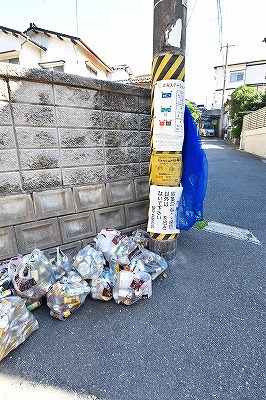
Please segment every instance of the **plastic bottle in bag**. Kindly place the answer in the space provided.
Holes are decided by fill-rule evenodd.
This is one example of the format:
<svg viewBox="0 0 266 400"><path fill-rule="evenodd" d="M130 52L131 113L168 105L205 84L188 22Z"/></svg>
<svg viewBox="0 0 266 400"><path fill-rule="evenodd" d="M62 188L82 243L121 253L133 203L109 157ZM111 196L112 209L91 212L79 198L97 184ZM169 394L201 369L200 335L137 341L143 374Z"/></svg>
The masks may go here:
<svg viewBox="0 0 266 400"><path fill-rule="evenodd" d="M95 250L92 246L88 245L86 247L79 251L77 255L74 258L74 264L73 264L76 269L84 279L92 279L100 276L103 270L105 262L102 252Z"/></svg>
<svg viewBox="0 0 266 400"><path fill-rule="evenodd" d="M39 326L37 321L33 315L28 311L25 305L26 300L21 298L17 296L12 296L0 300L0 360L2 360L9 352L13 350L26 340L30 334L36 330Z"/></svg>
<svg viewBox="0 0 266 400"><path fill-rule="evenodd" d="M53 270L49 261L39 249L35 249L31 254L25 255L19 263L14 273L12 281L16 292L22 297L30 298L35 299L39 299L46 294L49 288L55 281L55 276Z"/></svg>

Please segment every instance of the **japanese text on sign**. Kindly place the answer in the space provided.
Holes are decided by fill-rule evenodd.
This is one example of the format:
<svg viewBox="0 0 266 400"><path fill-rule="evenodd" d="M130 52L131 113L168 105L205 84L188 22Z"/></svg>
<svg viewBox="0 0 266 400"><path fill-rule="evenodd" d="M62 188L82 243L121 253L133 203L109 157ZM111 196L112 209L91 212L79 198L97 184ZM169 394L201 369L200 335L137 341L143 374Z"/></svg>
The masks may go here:
<svg viewBox="0 0 266 400"><path fill-rule="evenodd" d="M185 97L185 87L183 81L175 80L164 80L160 81L157 81L155 85L154 96L154 115L153 144L153 148L157 150L166 150L181 151L184 137L184 126L183 121L184 117Z"/></svg>
<svg viewBox="0 0 266 400"><path fill-rule="evenodd" d="M163 234L167 234L178 233L179 231L176 227L176 212L177 208L182 192L183 187L176 187L162 186L150 185L150 206L149 210L148 231Z"/></svg>
<svg viewBox="0 0 266 400"><path fill-rule="evenodd" d="M181 152L157 152L154 150L152 150L151 159L151 166L152 166L150 174L151 174L151 183L155 185L172 186L178 186L180 182L181 178L182 170L182 159Z"/></svg>

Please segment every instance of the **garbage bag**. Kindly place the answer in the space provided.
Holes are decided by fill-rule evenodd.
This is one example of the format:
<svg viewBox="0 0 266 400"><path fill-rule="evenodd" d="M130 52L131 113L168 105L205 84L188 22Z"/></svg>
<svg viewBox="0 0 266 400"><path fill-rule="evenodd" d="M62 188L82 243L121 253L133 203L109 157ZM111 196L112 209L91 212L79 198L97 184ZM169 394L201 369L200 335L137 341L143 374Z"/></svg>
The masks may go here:
<svg viewBox="0 0 266 400"><path fill-rule="evenodd" d="M198 128L189 110L186 105L184 116L184 131L185 131L182 154L183 165L181 183L183 190L177 209L177 220L176 227L181 230L188 230L198 221L203 220L203 206L207 187L208 173L208 164L206 155L201 145L201 141Z"/></svg>
<svg viewBox="0 0 266 400"><path fill-rule="evenodd" d="M151 277L148 273L144 272L134 273L129 271L121 270L117 275L117 280L113 288L113 297L116 303L119 304L121 303L126 305L130 305L141 299L145 299L149 298L152 294L152 284Z"/></svg>
<svg viewBox="0 0 266 400"><path fill-rule="evenodd" d="M47 293L47 304L50 309L50 315L53 317L63 321L75 312L84 302L86 298L90 291L90 288L88 284L76 270L71 270L63 276L60 280L53 284Z"/></svg>
<svg viewBox="0 0 266 400"><path fill-rule="evenodd" d="M8 271L8 262L2 262L0 265L0 295L1 297L1 293L7 290L8 289L12 286L12 279L9 274Z"/></svg>
<svg viewBox="0 0 266 400"><path fill-rule="evenodd" d="M32 332L33 332L39 327L38 323L36 319L27 309L25 305L25 300L17 296L12 296L0 300L0 360L2 360L9 352L13 350L26 340Z"/></svg>
<svg viewBox="0 0 266 400"><path fill-rule="evenodd" d="M112 276L109 269L105 268L99 277L96 277L92 279L89 283L91 289L90 294L91 298L100 300L107 301L111 300L113 298L112 291L113 282L112 281Z"/></svg>
<svg viewBox="0 0 266 400"><path fill-rule="evenodd" d="M23 297L35 299L39 299L46 294L49 288L55 281L55 276L51 265L49 261L39 249L34 249L32 253L24 256L21 261L18 265L14 273L13 280L13 285L17 294Z"/></svg>
<svg viewBox="0 0 266 400"><path fill-rule="evenodd" d="M121 265L126 265L130 262L129 257L138 247L137 243L135 242L133 236L129 237L121 232L114 229L102 229L101 231L94 240L96 243L96 249L102 252L107 261L110 262L114 261Z"/></svg>
<svg viewBox="0 0 266 400"><path fill-rule="evenodd" d="M16 257L14 257L9 260L8 261L8 273L12 280L13 280L14 274L20 262L22 261L23 255L20 255L20 254Z"/></svg>
<svg viewBox="0 0 266 400"><path fill-rule="evenodd" d="M146 248L147 248L149 243L149 236L147 232L141 229L137 229L137 230L132 232L132 235L131 235L135 243L137 243L139 247Z"/></svg>
<svg viewBox="0 0 266 400"><path fill-rule="evenodd" d="M92 246L88 245L86 247L79 251L77 255L74 258L74 266L84 279L92 279L98 277L102 272L104 267L105 261L103 254L99 251L95 250Z"/></svg>
<svg viewBox="0 0 266 400"><path fill-rule="evenodd" d="M140 248L133 256L130 262L129 266L131 271L138 272L145 272L150 274L153 281L156 278L167 269L168 265L165 259L159 255L145 248Z"/></svg>
<svg viewBox="0 0 266 400"><path fill-rule="evenodd" d="M56 280L59 280L64 274L72 269L72 266L66 254L61 251L59 247L57 247L57 256L50 260L51 265L55 275Z"/></svg>

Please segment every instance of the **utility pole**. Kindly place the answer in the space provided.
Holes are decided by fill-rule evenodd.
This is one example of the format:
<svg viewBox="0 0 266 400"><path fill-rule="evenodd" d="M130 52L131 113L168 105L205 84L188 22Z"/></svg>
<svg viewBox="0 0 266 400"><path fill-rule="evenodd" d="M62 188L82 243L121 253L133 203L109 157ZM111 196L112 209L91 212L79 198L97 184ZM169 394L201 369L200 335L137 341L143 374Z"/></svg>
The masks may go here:
<svg viewBox="0 0 266 400"><path fill-rule="evenodd" d="M229 45L227 42L227 45L222 47L221 48L221 49L225 47L226 49L225 61L224 65L223 76L223 86L222 95L221 110L220 123L219 136L222 137L223 133L223 128L224 110L224 104L225 90L227 73L228 57L228 51L229 47L233 47L235 45Z"/></svg>
<svg viewBox="0 0 266 400"><path fill-rule="evenodd" d="M187 12L187 0L154 0L153 56L152 73L151 138L150 182L150 201L148 227L150 242L150 249L170 260L176 256L176 241L180 231L176 227L176 210L182 190L179 185L182 173L182 150L184 134L184 119L185 97L184 89L185 69L186 18Z"/></svg>

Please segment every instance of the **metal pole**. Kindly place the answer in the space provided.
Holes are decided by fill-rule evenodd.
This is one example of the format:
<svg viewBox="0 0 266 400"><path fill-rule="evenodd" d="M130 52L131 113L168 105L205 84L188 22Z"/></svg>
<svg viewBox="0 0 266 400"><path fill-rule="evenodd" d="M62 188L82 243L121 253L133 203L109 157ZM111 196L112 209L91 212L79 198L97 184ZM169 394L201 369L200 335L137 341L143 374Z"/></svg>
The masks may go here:
<svg viewBox="0 0 266 400"><path fill-rule="evenodd" d="M224 67L223 76L223 83L222 98L221 107L220 126L220 137L222 137L223 136L223 132L224 106L225 90L227 73L228 57L228 53L229 47L233 47L235 45L229 45L228 42L226 46L226 51ZM222 46L221 50L223 48Z"/></svg>
<svg viewBox="0 0 266 400"><path fill-rule="evenodd" d="M153 60L152 69L151 144L150 175L150 202L148 228L150 239L150 249L170 260L176 256L176 241L180 231L176 227L176 207L181 190L179 186L182 172L182 149L184 133L183 122L184 118L185 96L184 92L185 60L187 0L154 0Z"/></svg>

